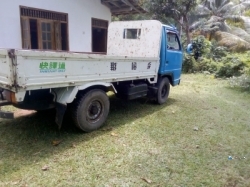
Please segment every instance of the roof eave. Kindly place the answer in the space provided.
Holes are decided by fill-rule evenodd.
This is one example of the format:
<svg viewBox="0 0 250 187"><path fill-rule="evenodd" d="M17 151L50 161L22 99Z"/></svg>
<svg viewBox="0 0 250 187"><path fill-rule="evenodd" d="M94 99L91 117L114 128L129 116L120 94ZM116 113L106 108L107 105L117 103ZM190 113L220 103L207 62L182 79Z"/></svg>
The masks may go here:
<svg viewBox="0 0 250 187"><path fill-rule="evenodd" d="M142 8L135 0L101 0L101 3L105 5L110 8L111 12L113 16L123 15L132 14L138 14L147 13L147 11Z"/></svg>

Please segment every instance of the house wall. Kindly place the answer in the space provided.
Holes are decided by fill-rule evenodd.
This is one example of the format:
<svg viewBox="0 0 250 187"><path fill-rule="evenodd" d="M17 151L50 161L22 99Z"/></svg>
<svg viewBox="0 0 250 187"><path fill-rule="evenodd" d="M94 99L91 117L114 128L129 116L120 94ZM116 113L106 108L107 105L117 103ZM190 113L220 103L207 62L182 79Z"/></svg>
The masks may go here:
<svg viewBox="0 0 250 187"><path fill-rule="evenodd" d="M1 0L0 11L0 48L15 48L19 49L22 48L21 28L20 21L20 12L19 5L24 6L54 11L65 13L68 13L69 47L69 51L80 51L91 52L92 48L92 43L91 18L96 18L111 21L111 13L109 8L101 4L100 0Z"/></svg>

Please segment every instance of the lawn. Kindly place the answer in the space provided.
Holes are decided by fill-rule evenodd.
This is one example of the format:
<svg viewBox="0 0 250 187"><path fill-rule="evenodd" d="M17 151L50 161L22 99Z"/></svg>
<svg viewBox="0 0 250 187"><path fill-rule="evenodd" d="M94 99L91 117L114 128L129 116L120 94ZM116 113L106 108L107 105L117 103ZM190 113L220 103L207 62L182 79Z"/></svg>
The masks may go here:
<svg viewBox="0 0 250 187"><path fill-rule="evenodd" d="M183 75L181 85L177 87L171 88L170 96L168 102L163 105L157 105L146 99L141 99L133 101L123 101L111 96L111 110L105 126L99 130L91 133L82 133L72 126L70 121L66 121L62 130L58 130L54 120L54 116L46 113L41 114L35 113L12 120L0 120L0 186L95 186L111 187L120 186L155 186L163 187L168 186L172 187L187 186L207 186L211 187L226 186L233 187L250 186L250 94L240 90L236 90L229 87L226 80L218 80L209 75L199 75Z"/></svg>

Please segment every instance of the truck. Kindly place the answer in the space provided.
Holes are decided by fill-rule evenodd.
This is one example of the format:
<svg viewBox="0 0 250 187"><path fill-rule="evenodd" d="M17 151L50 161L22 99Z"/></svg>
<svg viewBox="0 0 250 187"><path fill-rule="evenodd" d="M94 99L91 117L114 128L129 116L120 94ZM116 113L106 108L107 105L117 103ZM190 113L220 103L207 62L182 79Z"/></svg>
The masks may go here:
<svg viewBox="0 0 250 187"><path fill-rule="evenodd" d="M180 85L183 53L178 30L174 27L165 25L158 21L154 20L146 20L142 21L120 21L110 23L108 30L107 47L107 53L72 52L58 51L27 50L23 49L0 49L0 106L11 105L20 109L41 111L43 110L56 109L55 120L60 129L62 124L65 112L69 111L72 117L74 123L81 131L88 132L98 129L103 125L108 116L110 105L109 98L107 92L112 91L118 98L130 100L142 97L147 97L155 101L159 104L163 104L167 101L170 90L170 85L175 86ZM14 112L0 110L0 118L14 119Z"/></svg>

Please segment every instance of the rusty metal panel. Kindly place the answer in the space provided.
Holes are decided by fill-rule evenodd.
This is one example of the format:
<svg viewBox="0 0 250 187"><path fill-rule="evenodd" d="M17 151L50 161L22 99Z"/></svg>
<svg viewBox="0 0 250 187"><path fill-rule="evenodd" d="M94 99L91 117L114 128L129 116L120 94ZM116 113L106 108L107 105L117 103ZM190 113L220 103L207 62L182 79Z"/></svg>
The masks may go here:
<svg viewBox="0 0 250 187"><path fill-rule="evenodd" d="M129 21L115 22L111 23L109 27L108 38L108 42L107 55L123 56L136 57L159 57L160 49L162 28L162 24L158 21L154 20L147 20L143 21ZM124 36L127 29L140 29L140 33L139 33L137 38L131 39L126 39Z"/></svg>
<svg viewBox="0 0 250 187"><path fill-rule="evenodd" d="M8 55L8 50L6 49L0 49L0 87L3 88L11 90L14 90L14 86L13 88L14 82L14 76L13 78L14 70L12 64L12 62Z"/></svg>

